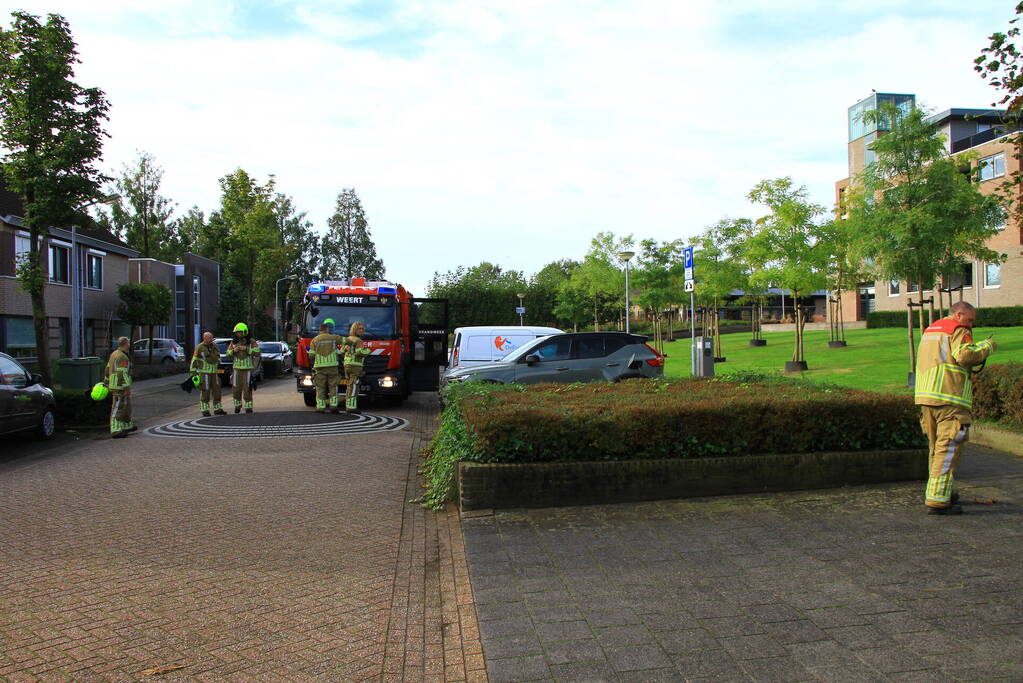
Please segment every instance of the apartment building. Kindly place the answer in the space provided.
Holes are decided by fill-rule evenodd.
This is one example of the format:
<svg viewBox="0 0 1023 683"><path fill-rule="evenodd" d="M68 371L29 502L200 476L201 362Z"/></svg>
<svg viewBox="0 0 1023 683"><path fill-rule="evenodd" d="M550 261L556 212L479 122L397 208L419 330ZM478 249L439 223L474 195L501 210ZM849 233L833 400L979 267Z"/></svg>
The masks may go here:
<svg viewBox="0 0 1023 683"><path fill-rule="evenodd" d="M48 348L51 359L74 356L105 356L111 347L111 340L127 332L128 326L119 320L116 311L119 301L117 285L128 281L129 259L139 255L116 236L96 225L73 228L49 228L40 249L47 278L44 295L48 330ZM30 296L20 289L16 276L16 264L20 255L29 251L29 231L21 224L24 211L20 198L0 183L0 350L31 363L37 354Z"/></svg>
<svg viewBox="0 0 1023 683"><path fill-rule="evenodd" d="M165 324L154 327L154 338L172 338L181 343L189 354L200 340L204 331L215 331L219 311L221 266L218 262L186 251L180 264L170 264L150 258L134 258L130 260L130 282L161 283L174 292L174 311ZM148 336L148 331L142 330L136 333L135 338Z"/></svg>
<svg viewBox="0 0 1023 683"><path fill-rule="evenodd" d="M1003 110L953 108L931 115L928 120L945 136L947 152L952 155L969 154L976 157L974 164L980 167L980 192L992 195L1008 175L1019 169L1002 122ZM1007 256L1005 263L987 263L976 261L964 263L961 275L945 285L962 289L952 292L953 300L962 299L979 307L1023 305L1023 227L1010 219L988 243L990 248ZM883 132L861 120L863 112L875 109L882 103L890 103L907 110L916 104L914 94L873 93L848 109L848 177L836 182L836 206L842 207L849 183L875 159L869 145ZM864 320L868 312L875 310L906 310L909 297L918 298L919 283L894 280L860 283L857 292L845 292L842 299L843 314L846 320ZM925 288L925 298L933 295Z"/></svg>

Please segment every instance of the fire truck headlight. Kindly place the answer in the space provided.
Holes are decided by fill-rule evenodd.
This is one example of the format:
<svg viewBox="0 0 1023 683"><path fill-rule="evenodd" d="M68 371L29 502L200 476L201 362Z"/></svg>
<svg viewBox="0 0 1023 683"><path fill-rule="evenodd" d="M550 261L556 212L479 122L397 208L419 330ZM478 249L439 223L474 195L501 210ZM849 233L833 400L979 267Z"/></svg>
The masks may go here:
<svg viewBox="0 0 1023 683"><path fill-rule="evenodd" d="M305 375L302 377L301 384L304 386L310 386L308 387L314 386L313 380L311 375Z"/></svg>
<svg viewBox="0 0 1023 683"><path fill-rule="evenodd" d="M384 375L379 381L379 386L382 388L393 388L397 385L397 381L392 377L388 375Z"/></svg>

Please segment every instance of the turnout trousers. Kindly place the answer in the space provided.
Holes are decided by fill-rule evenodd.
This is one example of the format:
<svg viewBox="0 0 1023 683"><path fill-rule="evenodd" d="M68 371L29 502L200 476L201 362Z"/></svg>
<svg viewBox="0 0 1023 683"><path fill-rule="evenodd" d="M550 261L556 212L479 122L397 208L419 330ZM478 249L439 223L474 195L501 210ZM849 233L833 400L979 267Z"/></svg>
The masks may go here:
<svg viewBox="0 0 1023 683"><path fill-rule="evenodd" d="M927 482L925 503L928 507L942 508L950 506L954 480L963 445L968 441L970 425L970 415L961 408L953 406L921 406L921 427L929 442L929 477Z"/></svg>
<svg viewBox="0 0 1023 683"><path fill-rule="evenodd" d="M363 366L359 365L344 365L346 381L346 410L350 411L357 409L357 403L359 380L363 372Z"/></svg>
<svg viewBox="0 0 1023 683"><path fill-rule="evenodd" d="M221 399L222 401L221 385L219 377L216 373L199 373L200 381L200 409L204 412L210 412L212 399L212 410L222 410Z"/></svg>
<svg viewBox="0 0 1023 683"><path fill-rule="evenodd" d="M133 425L131 417L131 397L130 392L123 390L110 391L111 397L110 430L111 435L130 430Z"/></svg>
<svg viewBox="0 0 1023 683"><path fill-rule="evenodd" d="M338 408L338 387L340 378L337 366L322 366L314 369L314 375L313 379L316 387L316 411L324 411L328 406L333 409Z"/></svg>
<svg viewBox="0 0 1023 683"><path fill-rule="evenodd" d="M233 400L234 406L236 410L242 407L244 399L244 406L246 410L252 410L253 406L252 399L252 388L250 382L251 370L245 369L244 370L234 369L232 378Z"/></svg>

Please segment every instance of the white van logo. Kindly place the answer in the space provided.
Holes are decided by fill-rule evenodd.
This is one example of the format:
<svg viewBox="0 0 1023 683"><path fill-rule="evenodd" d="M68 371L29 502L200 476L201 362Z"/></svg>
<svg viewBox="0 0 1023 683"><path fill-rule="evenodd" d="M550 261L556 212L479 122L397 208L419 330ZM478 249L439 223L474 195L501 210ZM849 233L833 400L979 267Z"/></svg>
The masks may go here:
<svg viewBox="0 0 1023 683"><path fill-rule="evenodd" d="M496 336L494 339L494 345L498 350L507 352L515 349L516 348L515 344L511 342L511 340L505 337L501 336Z"/></svg>

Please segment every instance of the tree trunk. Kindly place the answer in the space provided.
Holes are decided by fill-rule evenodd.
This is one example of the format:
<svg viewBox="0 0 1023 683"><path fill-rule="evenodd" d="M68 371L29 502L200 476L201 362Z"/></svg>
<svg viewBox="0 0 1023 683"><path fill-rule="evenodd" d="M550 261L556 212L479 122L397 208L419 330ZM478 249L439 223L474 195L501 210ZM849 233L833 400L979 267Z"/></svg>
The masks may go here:
<svg viewBox="0 0 1023 683"><path fill-rule="evenodd" d="M31 298L34 328L36 341L36 354L39 373L42 377L44 386L52 387L53 383L50 370L49 339L49 333L45 308L45 299L43 291L31 292Z"/></svg>

